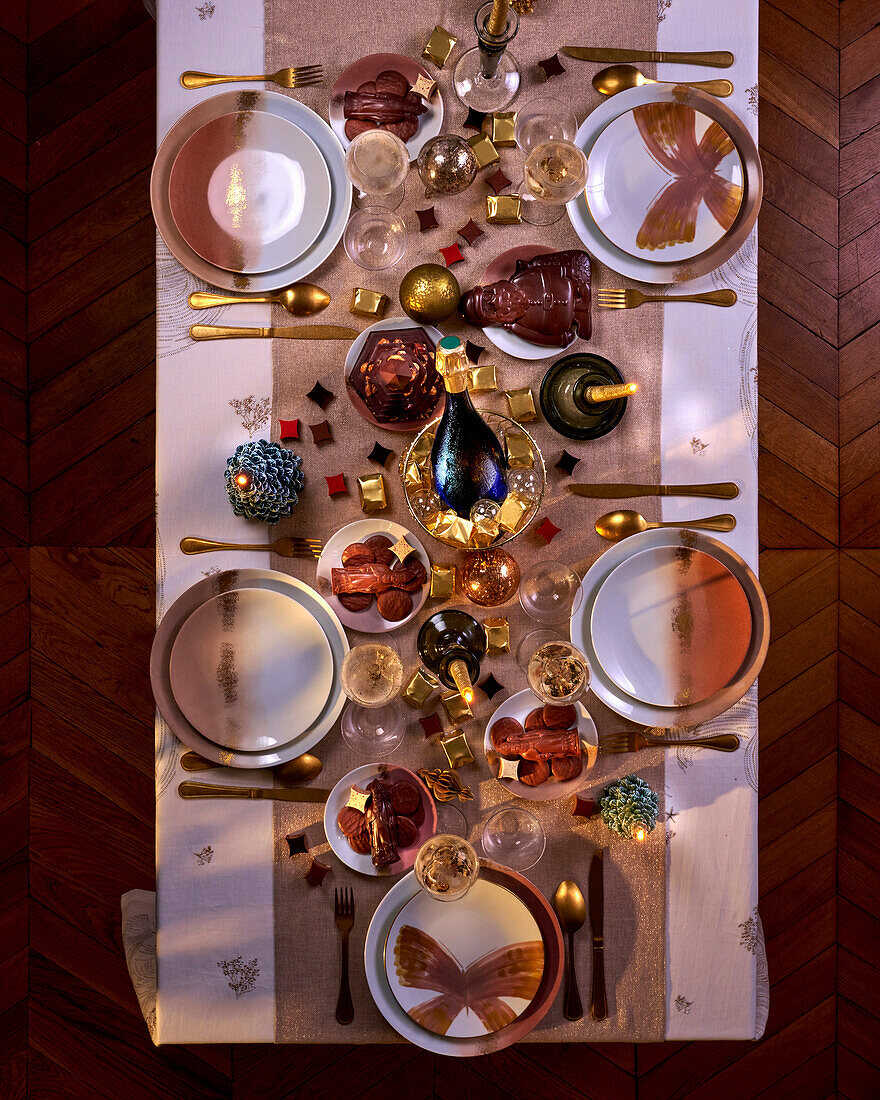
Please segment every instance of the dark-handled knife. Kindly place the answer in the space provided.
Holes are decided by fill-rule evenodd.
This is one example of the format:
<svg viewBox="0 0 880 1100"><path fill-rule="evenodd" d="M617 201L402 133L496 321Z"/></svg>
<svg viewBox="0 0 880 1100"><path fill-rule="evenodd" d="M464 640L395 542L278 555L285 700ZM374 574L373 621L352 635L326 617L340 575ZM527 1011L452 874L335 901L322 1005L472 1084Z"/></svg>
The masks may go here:
<svg viewBox="0 0 880 1100"><path fill-rule="evenodd" d="M668 63L691 64L725 68L734 64L734 55L727 51L691 52L645 51L615 48L564 46L562 51L567 55L579 59L606 64L629 63Z"/></svg>
<svg viewBox="0 0 880 1100"><path fill-rule="evenodd" d="M594 854L589 874L588 897L592 937L592 984L590 1014L593 1020L606 1020L608 1013L605 980L604 957L604 911L603 850L599 849Z"/></svg>

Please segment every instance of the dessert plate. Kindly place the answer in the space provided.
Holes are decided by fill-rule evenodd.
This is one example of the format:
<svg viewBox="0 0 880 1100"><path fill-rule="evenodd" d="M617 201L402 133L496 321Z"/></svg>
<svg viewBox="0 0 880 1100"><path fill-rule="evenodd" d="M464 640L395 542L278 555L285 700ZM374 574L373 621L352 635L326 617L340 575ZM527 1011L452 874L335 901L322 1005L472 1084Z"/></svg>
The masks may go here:
<svg viewBox="0 0 880 1100"><path fill-rule="evenodd" d="M596 761L598 738L597 729L593 720L581 702L575 704L578 713L578 731L582 744L582 757L583 769L579 775L569 780L562 781L551 778L537 786L530 786L517 780L500 780L505 790L511 795L533 801L551 801L571 795L581 788L587 780L585 774ZM488 758L497 755L492 744L490 733L493 724L503 718L512 718L523 724L528 714L536 708L543 706L543 702L528 688L506 699L495 711L487 723L484 738L484 750Z"/></svg>
<svg viewBox="0 0 880 1100"><path fill-rule="evenodd" d="M340 678L341 666L349 647L345 631L331 608L315 591L303 582L276 571L257 569L241 569L220 572L197 582L179 596L164 614L156 632L150 656L150 673L152 688L159 712L171 731L189 748L216 763L239 768L268 768L287 761L313 748L325 735L339 716L345 701ZM192 613L204 603L227 591L265 590L277 593L305 608L319 623L329 643L333 659L333 678L331 690L317 718L297 736L271 749L252 751L229 749L212 741L190 723L178 705L171 687L170 668L171 651L179 631Z"/></svg>
<svg viewBox="0 0 880 1100"><path fill-rule="evenodd" d="M209 739L227 748L251 751L274 749L298 736L316 720L329 696L333 678L333 654L322 626L307 608L280 593L258 589L223 592L199 606L183 623L172 645L169 672L173 694L186 719Z"/></svg>
<svg viewBox="0 0 880 1100"><path fill-rule="evenodd" d="M346 627L364 633L383 633L402 627L416 616L426 601L430 584L426 583L418 591L411 593L413 605L411 612L403 619L398 621L389 621L380 616L375 599L366 610L357 612L346 609L332 591L332 569L342 567L341 554L350 544L364 541L374 535L385 535L394 543L405 536L423 565L430 581L431 564L422 544L409 530L393 521L381 519L364 519L346 525L327 540L321 553L317 566L317 586L338 618Z"/></svg>
<svg viewBox="0 0 880 1100"><path fill-rule="evenodd" d="M561 931L549 903L527 878L485 859L480 859L480 877L463 899L446 905L424 896L412 872L394 884L379 904L369 925L365 945L365 969L369 989L383 1017L402 1037L431 1052L457 1057L477 1056L508 1047L532 1031L551 1008L560 985L564 957ZM530 964L515 992L528 995L512 997L507 993L508 977L498 977L490 999L480 1007L491 1007L490 1029L473 1023L480 1018L470 1009L464 1011L461 971L498 947L503 953L512 941L541 945L531 956L543 955L540 975L534 983L535 966ZM425 976L423 988L405 985L395 966L395 950L401 928L421 926L444 951L442 973L454 979L437 984L435 975ZM437 1014L419 1012L417 1007L432 999L437 1006ZM445 1034L438 1028L458 1005L458 1010ZM414 1008L422 1021L434 1023L434 1029L423 1025L411 1014ZM469 977L476 979L480 971L475 966ZM448 985L453 984L456 992L450 995Z"/></svg>
<svg viewBox="0 0 880 1100"><path fill-rule="evenodd" d="M585 198L595 223L612 244L632 256L649 258L659 262L675 263L692 259L719 242L733 225L742 203L745 179L741 159L733 141L719 122L687 104L657 102L638 106L614 118L599 135L590 151Z"/></svg>
<svg viewBox="0 0 880 1100"><path fill-rule="evenodd" d="M437 812L434 800L418 775L406 768L384 764L366 764L346 774L333 788L325 805L324 826L327 839L336 856L348 867L363 874L376 877L389 877L411 869L421 846L437 832ZM398 782L411 782L419 791L422 813L415 840L409 845L399 850L400 860L387 868L378 868L373 865L370 853L362 854L353 849L337 823L340 810L347 804L352 785L364 790L371 781L378 778Z"/></svg>
<svg viewBox="0 0 880 1100"><path fill-rule="evenodd" d="M613 681L633 697L656 706L672 707L701 702L733 683L747 657L753 629L751 608L744 587L724 564L705 552L666 546L643 551L618 565L598 590L591 617L592 640L602 668Z"/></svg>
<svg viewBox="0 0 880 1100"><path fill-rule="evenodd" d="M266 112L238 111L207 122L186 140L172 164L169 180L169 205L177 228L194 252L215 266L237 272L266 273L293 262L311 246L320 234L330 209L331 188L328 167L315 142L292 122Z"/></svg>

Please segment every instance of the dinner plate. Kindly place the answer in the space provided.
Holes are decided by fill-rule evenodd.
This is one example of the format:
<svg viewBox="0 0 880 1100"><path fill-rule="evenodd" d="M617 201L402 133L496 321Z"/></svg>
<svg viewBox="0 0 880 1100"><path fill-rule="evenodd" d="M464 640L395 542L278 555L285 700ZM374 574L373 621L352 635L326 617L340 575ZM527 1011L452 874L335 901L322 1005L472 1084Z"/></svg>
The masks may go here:
<svg viewBox="0 0 880 1100"><path fill-rule="evenodd" d="M583 769L580 774L572 779L561 781L551 778L534 788L517 780L504 780L500 781L508 793L532 801L550 801L572 795L586 783L586 774L595 761L598 742L598 734L594 721L582 703L578 702L576 706L578 713L578 732L584 750L582 754ZM543 702L528 688L506 699L495 711L486 724L484 739L484 750L488 757L490 753L497 757L491 741L490 731L495 722L503 718L514 718L523 725L529 713L536 708L543 706Z"/></svg>
<svg viewBox="0 0 880 1100"><path fill-rule="evenodd" d="M757 219L763 188L763 174L755 142L742 120L716 97L680 85L666 84L651 84L621 92L607 99L589 114L577 133L574 141L589 159L594 145L607 126L616 118L636 108L653 104L681 103L692 107L719 124L734 142L745 175L744 194L735 222L724 236L698 256L681 261L662 262L662 251L641 256L631 256L612 242L596 225L584 192L566 206L575 231L590 253L615 272L646 283L665 284L684 282L714 270L736 253L748 237Z"/></svg>
<svg viewBox="0 0 880 1100"><path fill-rule="evenodd" d="M675 103L651 103L631 109L613 119L601 132L590 150L585 198L596 225L613 244L631 256L646 257L659 262L676 263L692 259L718 243L731 228L741 207L745 182L741 159L734 143L720 123L690 105Z"/></svg>
<svg viewBox="0 0 880 1100"><path fill-rule="evenodd" d="M754 573L740 556L720 541L700 532L684 528L664 528L635 534L610 547L588 570L581 584L583 596L570 622L571 640L586 655L591 668L590 690L613 711L641 725L664 728L695 726L724 712L740 700L755 681L766 656L769 640L769 613L765 595ZM727 567L745 591L751 612L752 630L747 656L736 678L722 690L699 702L672 707L661 707L636 699L610 678L602 666L594 647L590 626L595 602L602 585L618 565L644 550L668 546L685 556L693 549L710 555Z"/></svg>
<svg viewBox="0 0 880 1100"><path fill-rule="evenodd" d="M225 290L261 292L277 290L306 277L326 261L342 237L351 207L351 185L346 175L343 148L326 122L298 101L276 92L256 91L228 91L203 100L181 117L168 131L158 150L151 175L150 192L152 209L159 233L173 255L186 269L205 282ZM310 247L297 259L272 271L259 274L232 272L209 263L189 246L175 225L169 204L168 185L172 165L184 143L197 129L216 118L242 110L269 113L296 125L316 144L326 164L331 183L330 211L318 237Z"/></svg>
<svg viewBox="0 0 880 1100"><path fill-rule="evenodd" d="M342 662L349 648L346 634L332 609L316 592L303 582L279 572L259 569L225 570L198 581L178 597L163 616L155 635L150 658L151 683L158 710L171 731L189 748L216 763L239 768L268 768L287 761L311 749L324 737L338 717L345 702L340 676ZM278 593L307 609L320 624L328 640L333 655L333 681L330 693L319 715L309 727L287 742L270 749L253 751L228 749L213 742L189 722L178 705L171 687L170 672L171 651L180 629L192 613L207 601L226 591L260 589Z"/></svg>
<svg viewBox="0 0 880 1100"><path fill-rule="evenodd" d="M329 109L330 124L344 148L348 148L351 140L345 135L344 96L346 91L356 91L361 84L374 80L384 70L394 70L401 73L412 86L421 75L433 80L427 69L410 57L392 53L376 53L362 58L345 68L332 88ZM419 128L406 144L411 162L415 160L424 145L441 132L444 112L441 93L438 85L429 100L424 101L428 111L419 117Z"/></svg>
<svg viewBox="0 0 880 1100"><path fill-rule="evenodd" d="M389 952L393 955L395 942L390 934L404 908L422 893L412 871L393 885L379 904L369 925L365 943L365 971L370 992L383 1017L400 1035L422 1048L435 1053L458 1057L476 1056L502 1049L520 1040L537 1026L552 1006L560 985L564 958L561 930L549 903L529 880L513 871L485 859L480 859L480 879L462 900L446 904L427 899L436 910L437 931L442 944L446 942L446 922L459 922L456 912L473 897L472 906L480 902L479 917L481 932L492 919L492 911L485 908L486 899L506 915L516 901L522 904L533 921L543 945L543 967L535 993L513 1020L488 1033L474 1035L440 1034L419 1023L404 1009L392 990L385 965ZM432 991L425 990L421 995L422 1000L428 1000ZM533 935L532 926L523 921L527 934ZM403 999L404 993L397 982L395 986Z"/></svg>
<svg viewBox="0 0 880 1100"><path fill-rule="evenodd" d="M265 111L238 111L215 118L198 128L184 143L172 165L169 178L169 204L174 221L183 238L197 254L215 266L237 272L266 273L293 262L309 248L319 236L330 209L331 188L328 167L315 142L294 123Z"/></svg>
<svg viewBox="0 0 880 1100"><path fill-rule="evenodd" d="M334 786L325 804L324 823L325 833L332 849L338 858L348 867L363 874L375 877L388 877L397 875L412 868L420 848L437 830L437 810L432 796L416 773L403 767L379 763L360 766L347 774ZM338 813L347 804L353 784L365 791L368 784L377 777L396 782L406 781L411 783L419 790L423 814L416 837L412 844L399 850L400 860L386 868L378 868L373 865L371 855L355 852L337 824Z"/></svg>
<svg viewBox="0 0 880 1100"><path fill-rule="evenodd" d="M362 542L376 534L386 535L395 544L403 535L414 549L416 557L421 561L430 580L431 564L422 544L408 529L392 521L381 519L364 519L346 525L328 539L321 553L317 566L317 582L328 603L343 624L351 629L365 633L384 633L403 626L415 617L427 599L429 583L424 584L419 591L411 593L413 605L411 612L404 619L394 622L384 619L379 613L375 599L366 610L359 612L349 611L332 592L332 569L342 567L341 556L346 547L355 542Z"/></svg>
<svg viewBox="0 0 880 1100"><path fill-rule="evenodd" d="M642 551L619 564L599 588L591 616L591 635L598 659L607 676L634 698L658 706L672 707L703 701L735 680L747 657L753 629L752 616L746 591L726 565L702 551L665 546Z"/></svg>
<svg viewBox="0 0 880 1100"><path fill-rule="evenodd" d="M184 621L172 645L169 669L171 687L177 704L189 722L211 740L225 748L258 751L272 749L299 736L318 717L330 694L334 671L332 649L321 625L309 610L281 593L259 589L232 589L204 602Z"/></svg>

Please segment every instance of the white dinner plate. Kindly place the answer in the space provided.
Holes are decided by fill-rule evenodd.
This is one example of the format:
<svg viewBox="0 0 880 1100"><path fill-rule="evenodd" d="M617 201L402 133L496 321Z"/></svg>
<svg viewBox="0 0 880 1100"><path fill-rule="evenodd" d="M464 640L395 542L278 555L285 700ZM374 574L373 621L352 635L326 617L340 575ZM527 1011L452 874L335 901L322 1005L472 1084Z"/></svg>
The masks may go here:
<svg viewBox="0 0 880 1100"><path fill-rule="evenodd" d="M752 635L752 616L747 595L739 581L723 563L701 551L666 546L643 551L618 565L598 590L591 618L592 639L600 664L609 677L634 698L658 706L672 707L701 702L734 682L747 656Z"/></svg>
<svg viewBox="0 0 880 1100"><path fill-rule="evenodd" d="M179 596L164 614L156 632L150 656L150 674L152 687L158 710L171 731L189 748L216 763L239 768L268 768L287 761L313 748L326 734L339 716L345 701L340 678L341 665L349 647L345 631L329 605L311 588L302 581L273 570L241 569L219 572L197 582ZM213 742L190 723L178 705L171 687L170 662L172 647L179 631L191 614L206 601L233 589L260 589L278 593L307 609L320 624L331 648L333 659L333 680L329 695L316 720L297 736L271 749L254 751L228 749Z"/></svg>
<svg viewBox="0 0 880 1100"><path fill-rule="evenodd" d="M258 589L233 590L220 594L200 605L183 623L172 646L169 673L174 698L189 722L209 739L226 748L253 751L271 750L296 738L316 720L329 696L333 678L333 655L322 625L306 607L277 592Z"/></svg>

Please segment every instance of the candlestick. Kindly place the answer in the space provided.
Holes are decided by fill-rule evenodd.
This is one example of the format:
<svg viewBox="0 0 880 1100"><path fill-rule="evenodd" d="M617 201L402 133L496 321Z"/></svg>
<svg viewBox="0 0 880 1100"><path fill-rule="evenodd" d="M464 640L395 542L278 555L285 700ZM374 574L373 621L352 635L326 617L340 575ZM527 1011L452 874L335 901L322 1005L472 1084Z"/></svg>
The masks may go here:
<svg viewBox="0 0 880 1100"><path fill-rule="evenodd" d="M488 33L495 36L501 36L507 28L507 24L509 8L509 0L494 0L491 12L485 24Z"/></svg>
<svg viewBox="0 0 880 1100"><path fill-rule="evenodd" d="M457 63L453 74L455 91L461 101L470 109L485 113L503 110L517 95L521 82L521 71L516 60L507 48L518 31L518 17L515 10L510 8L509 0L490 0L478 8L475 17L475 28L479 46L465 52Z"/></svg>
<svg viewBox="0 0 880 1100"><path fill-rule="evenodd" d="M592 404L599 404L630 396L636 393L639 387L637 383L624 383L623 384L592 386L585 389L584 394L585 400Z"/></svg>

